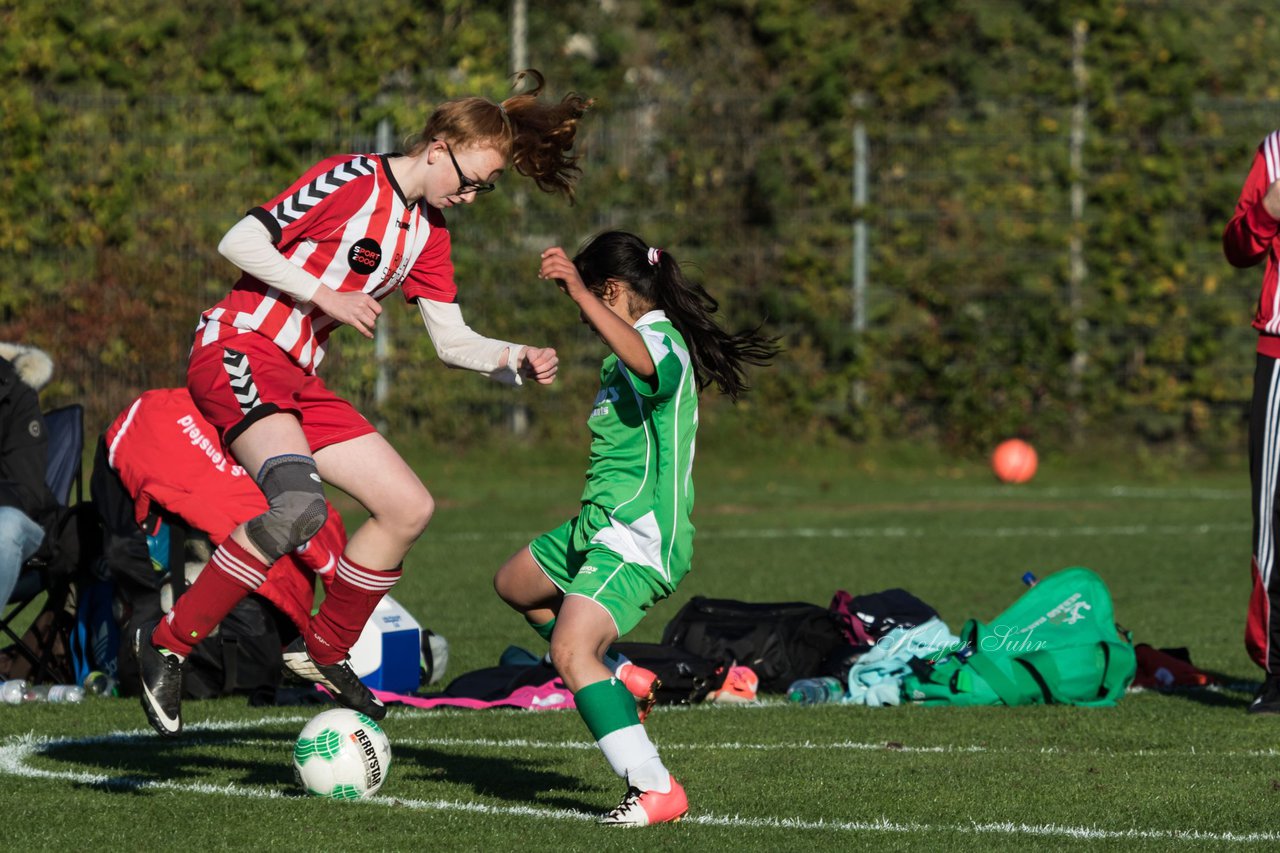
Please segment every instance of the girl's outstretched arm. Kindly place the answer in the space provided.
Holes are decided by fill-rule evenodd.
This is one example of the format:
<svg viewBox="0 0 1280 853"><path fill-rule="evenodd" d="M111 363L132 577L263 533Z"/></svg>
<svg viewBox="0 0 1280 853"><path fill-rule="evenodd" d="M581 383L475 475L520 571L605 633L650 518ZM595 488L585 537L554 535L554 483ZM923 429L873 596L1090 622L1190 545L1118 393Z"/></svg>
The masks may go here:
<svg viewBox="0 0 1280 853"><path fill-rule="evenodd" d="M559 246L543 251L539 277L555 280L562 291L575 301L584 319L599 335L633 374L647 380L656 375L656 369L651 355L640 334L632 324L636 318L630 317L623 285L611 281L606 283L605 293L608 302L587 288L573 263Z"/></svg>
<svg viewBox="0 0 1280 853"><path fill-rule="evenodd" d="M469 369L484 373L496 381L511 385L520 385L524 377L542 384L553 383L558 367L558 358L554 349L525 346L497 339L486 338L473 331L463 320L459 307L453 303L442 303L420 298L417 302L429 335L441 361L450 367Z"/></svg>

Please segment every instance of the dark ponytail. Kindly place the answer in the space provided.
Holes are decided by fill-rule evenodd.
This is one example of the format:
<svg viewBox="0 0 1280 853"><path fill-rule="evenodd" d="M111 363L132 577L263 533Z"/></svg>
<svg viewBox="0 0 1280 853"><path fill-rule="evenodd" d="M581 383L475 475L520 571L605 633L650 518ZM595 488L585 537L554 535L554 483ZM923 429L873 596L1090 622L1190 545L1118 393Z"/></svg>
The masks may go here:
<svg viewBox="0 0 1280 853"><path fill-rule="evenodd" d="M687 278L671 253L650 247L636 235L621 231L611 231L598 235L574 257L574 263L588 288L599 295L608 279L624 281L630 288L630 298L641 303L630 306L633 314L654 308L662 309L685 339L688 346L699 391L713 383L725 394L735 400L750 387L745 381L744 364L766 365L779 351L777 339L763 336L759 328L733 333L725 332L713 316L718 310L718 302L698 283Z"/></svg>

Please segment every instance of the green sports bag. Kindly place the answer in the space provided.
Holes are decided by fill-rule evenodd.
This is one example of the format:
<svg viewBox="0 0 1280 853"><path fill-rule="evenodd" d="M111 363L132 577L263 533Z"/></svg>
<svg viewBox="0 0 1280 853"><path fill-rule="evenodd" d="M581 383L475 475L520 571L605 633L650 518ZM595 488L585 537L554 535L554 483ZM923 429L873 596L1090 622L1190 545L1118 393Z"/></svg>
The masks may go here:
<svg viewBox="0 0 1280 853"><path fill-rule="evenodd" d="M1131 639L1115 625L1111 596L1104 582L1088 568L1074 567L1058 571L1032 586L1011 606L988 624L969 619L960 633L961 647L935 660L916 659L903 682L904 699L928 705L984 705L1067 704L1089 706L1114 706L1136 675L1136 658Z"/></svg>

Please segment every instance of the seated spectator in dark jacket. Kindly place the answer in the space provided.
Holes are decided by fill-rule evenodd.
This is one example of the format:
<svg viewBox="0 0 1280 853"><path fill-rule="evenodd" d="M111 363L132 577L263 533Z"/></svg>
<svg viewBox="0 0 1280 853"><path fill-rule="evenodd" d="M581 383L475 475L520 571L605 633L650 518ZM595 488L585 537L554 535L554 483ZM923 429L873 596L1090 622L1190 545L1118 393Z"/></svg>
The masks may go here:
<svg viewBox="0 0 1280 853"><path fill-rule="evenodd" d="M11 343L0 343L0 607L7 603L23 566L39 548L57 510L56 501L46 484L48 441L37 392L50 380L53 368L51 359L39 349Z"/></svg>

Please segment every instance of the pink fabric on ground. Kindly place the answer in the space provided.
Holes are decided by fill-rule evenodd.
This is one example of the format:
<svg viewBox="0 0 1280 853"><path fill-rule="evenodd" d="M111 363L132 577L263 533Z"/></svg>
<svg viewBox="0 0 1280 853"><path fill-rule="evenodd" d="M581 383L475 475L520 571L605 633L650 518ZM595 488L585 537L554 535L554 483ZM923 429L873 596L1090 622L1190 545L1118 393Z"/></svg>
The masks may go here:
<svg viewBox="0 0 1280 853"><path fill-rule="evenodd" d="M520 687L504 698L490 701L461 697L437 696L417 696L373 689L373 694L386 704L395 703L422 708L452 707L475 709L485 709L503 707L512 707L531 710L575 709L576 705L572 694L558 678L541 685Z"/></svg>

